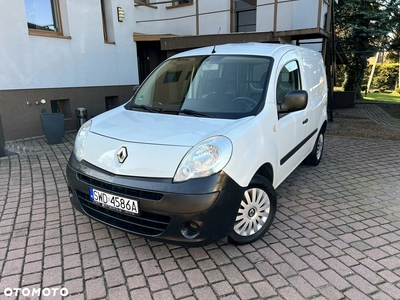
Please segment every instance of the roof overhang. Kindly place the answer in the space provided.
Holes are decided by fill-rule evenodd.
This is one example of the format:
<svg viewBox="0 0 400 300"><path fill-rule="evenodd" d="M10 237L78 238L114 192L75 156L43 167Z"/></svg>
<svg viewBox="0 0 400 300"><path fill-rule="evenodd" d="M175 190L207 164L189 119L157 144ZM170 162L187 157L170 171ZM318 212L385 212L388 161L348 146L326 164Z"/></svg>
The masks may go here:
<svg viewBox="0 0 400 300"><path fill-rule="evenodd" d="M177 37L177 35L171 34L146 34L135 32L133 34L133 38L135 42L152 41L160 41L162 37L163 38L172 37Z"/></svg>
<svg viewBox="0 0 400 300"><path fill-rule="evenodd" d="M309 29L303 29L284 31L279 31L275 33L275 37L290 37L292 41L293 40L318 39L316 38L326 38L330 36L330 33L326 31L321 28L311 28Z"/></svg>
<svg viewBox="0 0 400 300"><path fill-rule="evenodd" d="M310 29L303 29L286 31L270 32L249 32L239 33L219 34L183 36L164 35L160 36L161 50L179 50L188 49L232 43L260 42L263 43L278 43L282 41L324 38L329 37L329 33L320 28L314 28Z"/></svg>
<svg viewBox="0 0 400 300"><path fill-rule="evenodd" d="M279 42L279 39L274 37L273 32L248 32L246 33L240 33L218 34L205 35L187 36L167 37L163 37L160 39L161 45L161 50L175 50L197 48L207 46L219 45L223 44L232 43L259 42Z"/></svg>

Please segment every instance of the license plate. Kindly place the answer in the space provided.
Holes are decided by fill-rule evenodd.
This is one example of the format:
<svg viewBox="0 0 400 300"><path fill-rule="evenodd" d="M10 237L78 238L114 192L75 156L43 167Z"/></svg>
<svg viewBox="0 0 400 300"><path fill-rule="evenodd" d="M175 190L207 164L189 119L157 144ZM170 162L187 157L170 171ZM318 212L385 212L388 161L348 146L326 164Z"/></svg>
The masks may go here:
<svg viewBox="0 0 400 300"><path fill-rule="evenodd" d="M139 210L138 201L133 199L129 199L115 195L104 192L90 187L90 199L97 204L107 208L114 210L126 212L133 214L139 214Z"/></svg>

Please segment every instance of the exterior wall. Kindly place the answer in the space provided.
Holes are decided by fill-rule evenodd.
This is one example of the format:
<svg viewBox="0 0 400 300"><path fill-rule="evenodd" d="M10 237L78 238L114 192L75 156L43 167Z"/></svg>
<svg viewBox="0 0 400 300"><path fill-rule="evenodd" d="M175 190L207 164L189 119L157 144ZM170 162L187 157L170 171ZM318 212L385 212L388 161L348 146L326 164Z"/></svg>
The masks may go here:
<svg viewBox="0 0 400 300"><path fill-rule="evenodd" d="M290 2L286 0L277 0L277 18L276 31L283 31L324 27L324 17L321 18L321 24L318 24L318 9L320 0L302 0ZM274 20L275 0L258 0L257 17L257 31L274 31ZM326 12L328 7L324 0L321 9L322 17Z"/></svg>
<svg viewBox="0 0 400 300"><path fill-rule="evenodd" d="M319 4L319 0L303 0L299 2L292 2L292 19L291 30L311 28L317 28L321 26L318 23L318 18L319 14L318 10Z"/></svg>
<svg viewBox="0 0 400 300"><path fill-rule="evenodd" d="M132 39L132 28L134 24L132 18L127 18L121 23L116 20L116 11L117 3L125 3L126 14L133 13L134 8L130 1L123 1L109 0L116 4L111 6L115 10L113 22L115 33L115 44L104 44L100 0L68 0L63 13L68 16L68 23L63 17L62 22L65 35L69 35L71 39L49 37L29 35L26 23L24 0L0 1L0 21L1 25L0 36L2 43L0 50L1 63L0 74L0 90L96 86L121 85L133 84L138 81L135 43Z"/></svg>
<svg viewBox="0 0 400 300"><path fill-rule="evenodd" d="M42 107L51 113L50 100L69 99L70 115L72 119L66 118L65 123L66 130L75 129L75 107L87 107L90 116L105 111L105 97L114 96L122 103L129 98L133 85L138 83L136 47L132 37L134 21L132 17L135 8L130 0L111 0L111 10L108 14L109 27L114 30L114 44L105 43L104 39L100 0L60 0L61 13L64 38L29 35L27 27L24 0L0 1L0 111L5 139L8 140L43 135L39 114ZM125 11L125 19L123 23L117 21L117 6L121 6ZM44 105L36 105L35 102L43 98L48 102ZM25 103L32 102L30 106Z"/></svg>
<svg viewBox="0 0 400 300"><path fill-rule="evenodd" d="M220 33L230 33L230 1L200 1L199 4L199 34L217 34L220 28ZM217 12L215 13L209 13L211 12Z"/></svg>
<svg viewBox="0 0 400 300"><path fill-rule="evenodd" d="M64 114L66 131L77 129L76 123L75 108L79 107L83 107L87 108L88 118L92 117L106 111L106 97L113 98L113 106L127 102L131 96L133 85L127 86L75 87L70 88L32 89L4 90L0 91L0 108L2 124L4 129L5 141L44 135L41 124L40 115L42 109L46 109L47 112L51 112L51 100L58 100L65 101ZM46 99L46 104L40 104L41 99ZM28 101L31 105L26 105ZM36 104L37 100L39 104Z"/></svg>
<svg viewBox="0 0 400 300"><path fill-rule="evenodd" d="M274 29L274 0L258 0L257 2L259 6L257 9L257 26L256 24L257 31L273 31Z"/></svg>
<svg viewBox="0 0 400 300"><path fill-rule="evenodd" d="M144 6L136 6L134 14L136 25L134 31L147 34L164 34L187 35L196 35L196 4L174 7L171 8L171 3L165 4L158 4L155 8ZM204 0L198 2L199 24L199 34L216 34L221 26L221 33L230 33L230 0L220 1Z"/></svg>
<svg viewBox="0 0 400 300"><path fill-rule="evenodd" d="M0 115L3 129L6 140L42 135L39 114L44 107L50 113L52 100L66 100L68 113L65 117L65 129L70 130L75 129L75 107L87 107L90 116L105 112L105 97L111 97L119 103L124 103L130 97L132 86L139 82L136 44L133 40L133 33L161 35L165 34L186 35L227 33L231 33L231 23L230 0L219 1L211 0L194 0L193 4L171 7L171 3L161 3L152 7L135 4L133 0L106 0L106 15L109 43L104 42L102 17L100 0L59 0L64 37L60 38L32 35L28 32L24 0L0 1ZM319 0L300 0L292 2L285 0L278 0L276 31L311 28L317 27ZM274 30L274 4L276 0L258 0L256 30L262 32ZM117 21L117 7L121 7L126 14L123 22ZM46 104L34 104L42 99L46 99ZM320 19L323 28L324 18ZM326 3L321 10L326 10Z"/></svg>

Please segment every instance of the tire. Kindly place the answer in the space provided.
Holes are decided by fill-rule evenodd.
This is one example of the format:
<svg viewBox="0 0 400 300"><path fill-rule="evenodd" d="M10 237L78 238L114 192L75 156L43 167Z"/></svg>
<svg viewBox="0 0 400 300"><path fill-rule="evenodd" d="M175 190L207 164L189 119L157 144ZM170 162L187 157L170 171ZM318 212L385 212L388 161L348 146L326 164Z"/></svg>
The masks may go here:
<svg viewBox="0 0 400 300"><path fill-rule="evenodd" d="M277 200L275 191L271 183L265 178L259 175L255 175L244 192L239 208L234 225L231 232L228 236L228 241L234 244L247 244L256 241L264 235L272 224L277 208Z"/></svg>
<svg viewBox="0 0 400 300"><path fill-rule="evenodd" d="M304 161L305 164L313 166L317 166L320 162L322 157L324 146L324 134L322 130L321 130L318 135L317 139L314 145L312 152L308 155Z"/></svg>

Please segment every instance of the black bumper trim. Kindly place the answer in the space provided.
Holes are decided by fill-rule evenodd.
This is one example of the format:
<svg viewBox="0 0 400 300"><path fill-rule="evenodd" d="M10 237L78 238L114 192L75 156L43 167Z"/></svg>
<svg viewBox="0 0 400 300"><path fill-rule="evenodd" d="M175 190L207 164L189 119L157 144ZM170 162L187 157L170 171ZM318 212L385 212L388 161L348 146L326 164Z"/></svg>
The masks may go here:
<svg viewBox="0 0 400 300"><path fill-rule="evenodd" d="M173 184L172 179L160 178L142 178L116 175L108 173L85 162L77 162L73 153L67 166L67 183L72 192L71 202L78 211L107 225L147 238L184 246L202 246L221 239L229 234L233 227L244 190L224 172L220 172L211 176ZM89 194L89 189L92 183L100 183L103 190L116 194L116 190L112 191L106 188L115 186L140 191L144 196L148 193L163 195L161 199L155 200L143 197L135 197L139 202L140 215L131 215L99 206L91 202ZM199 227L199 235L192 239L185 238L181 233L183 224L194 221Z"/></svg>
<svg viewBox="0 0 400 300"><path fill-rule="evenodd" d="M146 191L137 189L132 189L134 188L120 186L105 182L85 175L80 173L77 174L79 180L86 182L88 185L109 191L115 193L123 195L127 195L133 197L142 198L151 200L155 200L157 201L163 199L163 194Z"/></svg>
<svg viewBox="0 0 400 300"><path fill-rule="evenodd" d="M132 233L154 236L161 234L167 227L170 221L170 217L161 215L144 212L140 215L130 215L108 209L93 203L89 200L89 195L79 191L76 191L80 204L85 213L99 221Z"/></svg>

